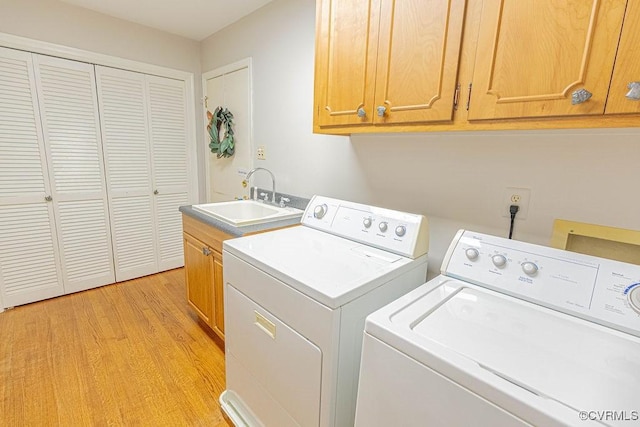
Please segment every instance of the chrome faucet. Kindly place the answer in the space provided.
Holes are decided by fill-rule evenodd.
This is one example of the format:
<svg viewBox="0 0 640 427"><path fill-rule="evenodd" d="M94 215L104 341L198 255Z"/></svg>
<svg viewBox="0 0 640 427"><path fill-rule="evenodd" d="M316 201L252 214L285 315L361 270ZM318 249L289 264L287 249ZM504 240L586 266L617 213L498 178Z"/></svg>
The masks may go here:
<svg viewBox="0 0 640 427"><path fill-rule="evenodd" d="M271 201L275 206L276 202L276 189L275 178L272 172L265 168L259 167L255 168L254 168L248 172L244 179L242 183L244 187L246 187L250 178L256 171L261 170L268 172L271 177L272 181L272 201Z"/></svg>

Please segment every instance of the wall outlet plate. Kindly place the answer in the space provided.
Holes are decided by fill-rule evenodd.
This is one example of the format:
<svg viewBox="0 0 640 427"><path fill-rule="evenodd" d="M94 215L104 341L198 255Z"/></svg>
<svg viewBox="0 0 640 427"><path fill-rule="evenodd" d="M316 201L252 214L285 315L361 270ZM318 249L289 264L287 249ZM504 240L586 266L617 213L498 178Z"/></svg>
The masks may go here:
<svg viewBox="0 0 640 427"><path fill-rule="evenodd" d="M502 216L510 218L510 205L519 205L519 210L515 218L516 220L520 219L522 220L526 219L528 215L529 203L531 195L531 189L527 188L511 187L506 187L503 193L502 202L500 205L500 212Z"/></svg>
<svg viewBox="0 0 640 427"><path fill-rule="evenodd" d="M258 146L257 151L257 159L260 160L266 160L266 151L265 146Z"/></svg>

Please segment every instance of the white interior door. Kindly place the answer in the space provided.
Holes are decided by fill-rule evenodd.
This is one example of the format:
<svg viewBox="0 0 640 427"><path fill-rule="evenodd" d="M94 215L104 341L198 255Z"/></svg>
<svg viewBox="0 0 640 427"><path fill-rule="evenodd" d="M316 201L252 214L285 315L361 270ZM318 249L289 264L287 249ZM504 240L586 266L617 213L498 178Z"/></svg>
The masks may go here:
<svg viewBox="0 0 640 427"><path fill-rule="evenodd" d="M205 106L205 121L207 125L206 111L213 113L218 106L228 108L234 116L234 128L235 152L233 156L228 158L219 158L208 149L209 135L205 131L206 141L207 177L207 197L209 202L225 201L243 197L249 195L249 188L245 188L241 185L245 175L253 166L253 158L251 114L251 60L247 59L203 74L203 89L206 101Z"/></svg>
<svg viewBox="0 0 640 427"><path fill-rule="evenodd" d="M52 186L52 194L62 267L63 279L66 293L79 291L115 282L108 207L105 183L94 71L94 65L34 54L34 65L45 145Z"/></svg>
<svg viewBox="0 0 640 427"><path fill-rule="evenodd" d="M36 89L31 53L0 48L0 290L4 307L10 307L64 294L52 203L45 200L51 193L45 158L45 152L36 96Z"/></svg>
<svg viewBox="0 0 640 427"><path fill-rule="evenodd" d="M106 170L107 190L110 205L116 280L121 281L158 272L157 243L155 236L155 212L153 198L152 177L145 75L106 67L96 66L96 76Z"/></svg>
<svg viewBox="0 0 640 427"><path fill-rule="evenodd" d="M189 205L188 155L186 97L184 81L153 76L146 76L146 87L148 95L148 112L151 141L154 210L157 216L156 227L159 271L180 267L184 265L182 226L181 214L178 209L181 205Z"/></svg>

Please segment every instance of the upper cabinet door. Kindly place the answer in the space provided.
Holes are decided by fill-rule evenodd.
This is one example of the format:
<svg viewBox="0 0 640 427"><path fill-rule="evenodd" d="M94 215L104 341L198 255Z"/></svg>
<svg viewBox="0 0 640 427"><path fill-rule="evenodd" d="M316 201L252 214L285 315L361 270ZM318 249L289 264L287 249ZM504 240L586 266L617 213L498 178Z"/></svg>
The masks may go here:
<svg viewBox="0 0 640 427"><path fill-rule="evenodd" d="M339 126L446 121L452 119L465 4L465 0L373 0L367 1L319 0L316 45L316 123L320 126Z"/></svg>
<svg viewBox="0 0 640 427"><path fill-rule="evenodd" d="M473 79L473 87L469 115L469 120L480 119L561 116L603 114L616 53L616 49L625 10L626 0L484 0ZM586 91L592 95L585 100L581 96Z"/></svg>
<svg viewBox="0 0 640 427"><path fill-rule="evenodd" d="M452 119L465 4L465 0L419 0L407 1L383 0L380 23L374 116L375 123L399 123L447 121Z"/></svg>
<svg viewBox="0 0 640 427"><path fill-rule="evenodd" d="M640 113L640 56L638 48L640 45L640 1L628 1L625 19L617 55L616 63L607 101L606 114L627 113Z"/></svg>
<svg viewBox="0 0 640 427"><path fill-rule="evenodd" d="M316 33L316 68L315 72L316 94L316 114L318 126L371 124L373 116L374 92L380 6L380 0L359 1L345 0L318 0L318 19Z"/></svg>

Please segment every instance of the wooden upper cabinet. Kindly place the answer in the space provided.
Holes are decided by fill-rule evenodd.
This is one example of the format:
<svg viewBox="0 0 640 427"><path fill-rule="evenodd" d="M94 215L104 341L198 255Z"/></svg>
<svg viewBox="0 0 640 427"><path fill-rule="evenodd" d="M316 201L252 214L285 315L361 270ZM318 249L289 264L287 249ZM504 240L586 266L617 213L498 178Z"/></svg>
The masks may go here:
<svg viewBox="0 0 640 427"><path fill-rule="evenodd" d="M640 96L640 88L631 92L632 86L640 86L640 51L638 47L640 46L640 2L636 0L628 2L624 23L611 84L605 114L632 113L640 113L640 99L631 99L635 96ZM637 83L634 85L629 85L632 83Z"/></svg>
<svg viewBox="0 0 640 427"><path fill-rule="evenodd" d="M473 78L469 120L511 118L542 117L603 114L616 55L616 49L625 11L626 0L485 0L483 5ZM582 103L572 104L573 93L585 89L593 95Z"/></svg>
<svg viewBox="0 0 640 427"><path fill-rule="evenodd" d="M316 37L316 106L315 117L317 126L373 125L449 121L452 117L465 4L465 0L375 0L355 2L351 0L318 0L318 19Z"/></svg>

